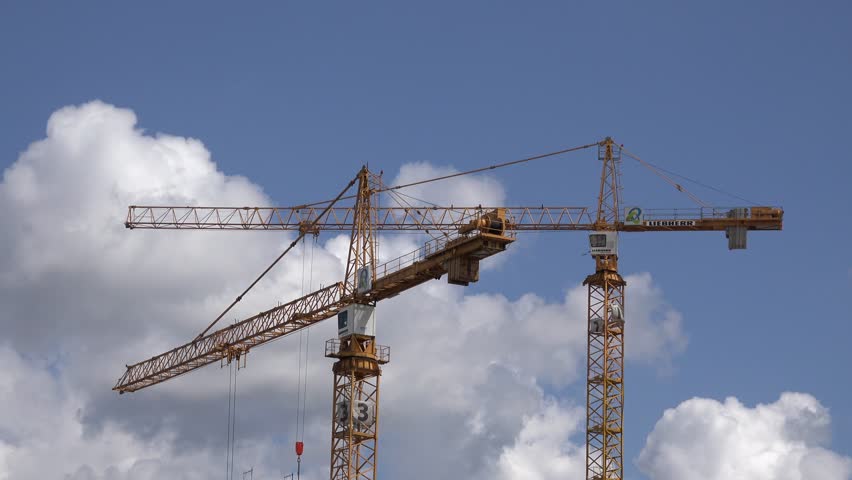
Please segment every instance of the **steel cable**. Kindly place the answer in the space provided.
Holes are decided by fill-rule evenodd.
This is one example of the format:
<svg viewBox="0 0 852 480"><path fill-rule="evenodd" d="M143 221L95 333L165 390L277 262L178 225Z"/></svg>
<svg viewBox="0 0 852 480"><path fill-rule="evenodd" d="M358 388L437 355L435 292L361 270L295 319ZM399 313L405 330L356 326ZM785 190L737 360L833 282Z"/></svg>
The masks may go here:
<svg viewBox="0 0 852 480"><path fill-rule="evenodd" d="M196 340L202 337L223 317L265 276L287 253L293 249L302 238L307 234L309 230L313 229L319 221L332 207L336 202L340 200L343 196L354 184L358 178L356 175L340 193L310 224L307 229L304 229L291 243L248 287L209 325L196 337Z"/></svg>

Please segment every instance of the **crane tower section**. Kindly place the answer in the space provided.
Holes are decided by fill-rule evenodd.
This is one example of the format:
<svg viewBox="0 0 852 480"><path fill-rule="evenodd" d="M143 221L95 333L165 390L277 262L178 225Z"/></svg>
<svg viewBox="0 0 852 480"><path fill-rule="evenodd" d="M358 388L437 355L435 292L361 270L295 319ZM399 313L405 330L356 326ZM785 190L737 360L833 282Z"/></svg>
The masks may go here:
<svg viewBox="0 0 852 480"><path fill-rule="evenodd" d="M624 290L626 283L617 270L617 248L620 196L620 172L621 148L608 137L598 147L598 158L603 162L595 232L590 234L590 251L596 262L595 273L585 278L584 285L588 285L587 382L586 469L586 480L623 480L623 444L622 440L624 395Z"/></svg>
<svg viewBox="0 0 852 480"><path fill-rule="evenodd" d="M333 391L333 412L330 469L330 480L371 480L376 478L376 462L378 430L380 366L389 361L389 347L376 345L375 336L369 335L352 334L344 338L329 340L326 344L326 357L339 359L333 365L334 382Z"/></svg>
<svg viewBox="0 0 852 480"><path fill-rule="evenodd" d="M588 322L587 411L586 439L587 451L587 480L621 480L623 468L623 448L622 443L624 392L623 376L624 368L624 290L626 283L617 271L617 260L615 256L597 256L596 261L596 272L585 279L584 284L588 286Z"/></svg>

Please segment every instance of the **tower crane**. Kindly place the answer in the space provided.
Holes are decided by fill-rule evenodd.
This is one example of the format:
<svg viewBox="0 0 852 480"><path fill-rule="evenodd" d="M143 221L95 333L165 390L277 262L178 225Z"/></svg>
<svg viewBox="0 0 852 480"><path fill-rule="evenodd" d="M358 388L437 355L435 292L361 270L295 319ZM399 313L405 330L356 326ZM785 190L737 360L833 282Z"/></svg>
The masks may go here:
<svg viewBox="0 0 852 480"><path fill-rule="evenodd" d="M238 359L255 347L337 315L340 336L326 343L326 357L335 358L330 480L373 480L376 476L380 366L389 361L389 348L376 344L373 309L377 302L444 275L451 284L467 285L479 279L479 261L505 250L521 231L588 231L595 271L582 282L587 287L586 480L623 480L623 441L625 298L626 283L618 270L618 233L710 231L725 232L729 249L745 249L747 231L782 230L783 208L771 206L722 208L707 206L671 178L608 138L599 142L506 163L392 187L385 186L379 177L364 167L335 200L291 207L215 207L129 206L125 226L130 229L295 231L300 233L285 253L306 235L323 231L351 231L351 239L344 280L210 333L211 325L194 340L161 354L129 366L113 388L120 393L137 391L221 360ZM436 205L379 207L375 195L429 182L595 147L602 169L596 208L556 206L520 207L492 206L448 207ZM636 207L622 209L620 164L624 155L630 156L700 203L700 209L646 210ZM417 250L385 263L377 264L376 236L379 231L425 231L440 234ZM343 199L354 199L354 206L336 206ZM356 194L345 195L357 183Z"/></svg>

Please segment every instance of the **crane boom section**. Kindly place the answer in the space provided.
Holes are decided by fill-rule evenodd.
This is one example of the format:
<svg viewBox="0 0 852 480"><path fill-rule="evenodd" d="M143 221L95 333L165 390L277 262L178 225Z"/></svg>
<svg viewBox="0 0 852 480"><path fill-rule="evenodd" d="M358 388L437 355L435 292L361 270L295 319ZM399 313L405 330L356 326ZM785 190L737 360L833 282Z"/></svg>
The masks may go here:
<svg viewBox="0 0 852 480"><path fill-rule="evenodd" d="M454 231L499 208L506 211L506 231L550 231L595 230L596 213L586 207L542 206L534 207L457 207L414 206L376 208L377 221L375 229L385 231ZM125 224L128 229L236 230L297 231L307 228L322 212L323 208L307 207L185 207L163 206L130 206ZM616 230L628 232L667 231L723 231L728 227L741 226L751 230L782 230L783 209L776 207L736 207L730 208L706 207L688 209L646 210L638 216L631 217L627 208L623 218L614 225ZM314 225L317 230L350 231L354 220L354 207L334 207ZM737 210L745 212L743 217L733 218L728 214Z"/></svg>
<svg viewBox="0 0 852 480"><path fill-rule="evenodd" d="M270 341L335 314L346 304L342 302L343 283L339 282L290 302L263 312L144 361L129 366L113 389L121 393L134 391L159 383L220 360L237 357L247 352L249 348Z"/></svg>
<svg viewBox="0 0 852 480"><path fill-rule="evenodd" d="M186 229L296 231L305 228L322 213L323 208L313 207L193 207L158 206L130 206L124 226L130 229ZM494 209L480 206L466 207L413 206L403 207L376 208L376 230L427 230L450 231ZM519 207L510 209L512 214L524 219L528 226L539 225L566 225L589 224L593 221L586 207ZM334 207L315 224L320 230L351 231L355 217L355 207Z"/></svg>
<svg viewBox="0 0 852 480"><path fill-rule="evenodd" d="M344 297L343 283L339 282L287 303L271 309L144 361L129 366L113 388L121 393L132 392L170 379L220 360L238 358L257 345L263 344L333 316L353 301L351 297ZM512 237L496 234L479 233L428 243L416 252L397 258L378 267L377 278L366 298L370 301L377 301L394 296L403 291L448 273L450 283L463 283L478 280L478 261L504 250L508 244L514 241Z"/></svg>

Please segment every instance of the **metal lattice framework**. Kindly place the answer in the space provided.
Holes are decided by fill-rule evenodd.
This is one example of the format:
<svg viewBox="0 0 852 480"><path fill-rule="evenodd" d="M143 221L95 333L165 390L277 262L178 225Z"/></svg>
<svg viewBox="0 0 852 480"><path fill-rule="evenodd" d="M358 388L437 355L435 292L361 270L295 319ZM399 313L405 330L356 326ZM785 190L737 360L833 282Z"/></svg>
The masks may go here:
<svg viewBox="0 0 852 480"><path fill-rule="evenodd" d="M135 391L167 380L216 361L243 357L250 349L334 315L351 303L372 304L447 273L449 283L466 285L479 279L479 260L503 251L514 239L515 231L603 231L618 232L681 231L725 231L731 249L744 248L746 230L781 230L783 214L781 207L710 207L699 201L702 208L655 210L632 208L622 213L620 166L622 152L653 170L651 166L608 138L598 143L460 173L387 188L364 167L358 174L358 194L344 197L345 189L335 200L293 207L225 207L129 206L125 227L132 229L299 231L299 237L324 230L352 232L345 280L270 310L128 367L114 388L121 393ZM375 194L596 146L602 166L597 208L556 206L496 207L417 206L379 207ZM583 282L588 285L587 458L587 480L623 480L624 334L624 281L617 271L617 254L595 255L596 271ZM327 343L327 356L339 359L334 365L334 406L348 404L348 423L333 422L330 480L374 480L376 473L380 365L388 361L386 347L376 347L374 337L354 335ZM377 231L408 231L432 233L434 239L419 250L377 266L375 246ZM375 402L375 422L369 425L353 424L355 401ZM371 266L372 280L370 289L359 289L357 275L364 266ZM667 182L696 199L672 179L657 171ZM354 206L338 206L338 200L355 198Z"/></svg>
<svg viewBox="0 0 852 480"><path fill-rule="evenodd" d="M608 268L615 268L615 260L597 263L603 267L595 274L588 277L584 283L588 285L588 337L586 454L587 462L587 480L622 480L623 462L623 444L622 440L624 395L624 292L625 282L617 272ZM622 313L614 316L614 311Z"/></svg>
<svg viewBox="0 0 852 480"><path fill-rule="evenodd" d="M584 281L588 288L587 381L586 475L587 480L623 480L622 435L623 430L624 378L624 281L617 271L617 253L613 254L595 255L596 272ZM608 136L598 147L598 158L603 162L596 225L596 229L618 231L620 196L620 149ZM616 311L620 313L617 318L612 313Z"/></svg>
<svg viewBox="0 0 852 480"><path fill-rule="evenodd" d="M340 359L334 364L333 413L331 447L330 480L371 480L376 478L376 467L379 415L379 387L381 371L380 365L387 362L387 348L383 349L385 355L378 354L374 337L355 335L340 342L337 350L327 348L327 356ZM371 423L359 423L358 404L369 404L373 410ZM348 409L345 416L345 421L341 422L337 409L342 406Z"/></svg>
<svg viewBox="0 0 852 480"><path fill-rule="evenodd" d="M288 231L297 231L316 221L316 230L339 231L348 231L359 222L355 217L356 207L332 207L325 216L320 217L323 207L312 206L290 207L190 207L168 206L130 206L124 225L131 229L233 230ZM374 229L384 231L455 231L462 225L498 207L469 206L449 207L424 205L399 207L373 207ZM515 230L582 229L593 223L592 215L586 207L541 206L537 207L513 207L506 209Z"/></svg>
<svg viewBox="0 0 852 480"><path fill-rule="evenodd" d="M350 231L354 223L354 207L333 207L322 218L317 218L323 209L314 207L188 207L166 206L130 206L125 223L128 229L252 231L300 231L316 220L316 230L337 231ZM425 205L405 207L374 207L375 231L421 231L452 232L471 221L499 208L506 212L506 230L515 232L536 231L586 231L595 229L597 214L593 208L583 207L551 206L489 207L482 206L446 207ZM742 226L750 230L780 230L780 216L764 215L755 209L745 209L750 213L746 218L737 219L728 217L728 212L737 207L705 207L676 209L644 209L643 216L647 221L660 221L655 224L626 224L620 221L615 222L618 231L628 232L665 231L722 231L731 226ZM781 207L760 207L780 211Z"/></svg>
<svg viewBox="0 0 852 480"><path fill-rule="evenodd" d="M161 382L217 361L230 359L248 352L250 348L270 341L334 315L347 305L342 296L343 283L339 282L295 300L263 312L139 363L129 366L113 388L121 393L132 392Z"/></svg>
<svg viewBox="0 0 852 480"><path fill-rule="evenodd" d="M359 284L359 269L364 268L369 268L369 285L375 281L376 263L375 231L376 217L375 209L372 203L371 184L381 182L364 167L358 174L358 189L354 211L351 238L346 270L345 292L351 296L357 291L370 290Z"/></svg>
<svg viewBox="0 0 852 480"><path fill-rule="evenodd" d="M619 222L621 215L619 208L621 204L621 183L619 166L621 161L621 147L616 145L610 137L606 138L598 147L598 159L603 162L600 190L598 204L596 223L601 228L614 228Z"/></svg>
<svg viewBox="0 0 852 480"><path fill-rule="evenodd" d="M128 366L113 388L121 393L132 392L170 379L219 360L231 358L237 353L245 353L255 346L263 344L335 315L343 308L354 301L353 296L345 296L342 281L300 298L260 313L235 324L221 329L161 354ZM459 235L448 241L434 241L409 255L395 259L378 266L376 270L382 274L376 280L371 291L363 297L371 303L391 297L415 286L447 274L452 261L460 258L483 258L502 252L514 239L503 236L478 233L469 235Z"/></svg>

